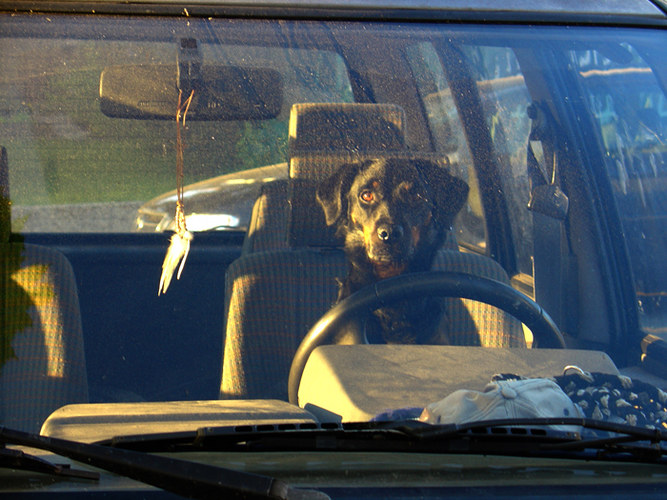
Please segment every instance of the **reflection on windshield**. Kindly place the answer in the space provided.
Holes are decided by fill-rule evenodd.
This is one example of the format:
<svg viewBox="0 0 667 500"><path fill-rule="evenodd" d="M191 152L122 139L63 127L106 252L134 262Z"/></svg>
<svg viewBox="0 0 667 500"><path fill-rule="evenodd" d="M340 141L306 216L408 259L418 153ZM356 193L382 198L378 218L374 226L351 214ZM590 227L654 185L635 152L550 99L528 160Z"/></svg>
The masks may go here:
<svg viewBox="0 0 667 500"><path fill-rule="evenodd" d="M548 311L570 347L605 350L615 360L639 362L638 341L625 359L625 340L637 332L621 332L605 270L628 254L633 275L621 278L635 289L643 328L664 333L667 286L667 173L665 141L667 114L664 85L652 70L664 46L636 30L617 30L614 37L630 40L622 45L599 39L600 30L412 23L323 22L153 18L130 28L111 18L81 17L73 38L66 16L54 16L54 31L44 32L28 18L19 37L8 27L0 31L0 145L8 151L14 233L67 233L55 245L73 255L86 339L88 376L101 401L258 398L287 400L289 367L304 335L338 300L382 279L437 269L500 281L536 300L532 312ZM188 122L184 153L185 215L189 230L233 229L195 236L187 272L172 294L155 304L153 291L169 234L94 235L62 243L76 232L117 233L137 229L166 234L174 226L174 123L151 116L109 116L101 111L100 78L109 67L168 66L174 75L183 57L178 40L195 40L202 63L210 67L242 67L281 76L281 85L268 80L265 90L280 94L275 115L258 117L249 112L256 102L249 88L246 114L212 113L207 120ZM389 343L442 343L451 346L517 347L540 346L540 331L531 337L517 321L466 296L420 297L409 288L400 305L366 311L366 339ZM564 202L555 210L527 208L540 189ZM621 242L607 249L607 235ZM244 90L241 77L233 82Z"/></svg>
<svg viewBox="0 0 667 500"><path fill-rule="evenodd" d="M612 183L634 273L637 298L643 326L651 331L667 333L663 325L667 316L667 211L667 101L665 94L652 70L631 46L618 46L616 54L603 54L594 50L573 52L571 57L579 72L579 81L599 126L598 132L603 146L605 165Z"/></svg>

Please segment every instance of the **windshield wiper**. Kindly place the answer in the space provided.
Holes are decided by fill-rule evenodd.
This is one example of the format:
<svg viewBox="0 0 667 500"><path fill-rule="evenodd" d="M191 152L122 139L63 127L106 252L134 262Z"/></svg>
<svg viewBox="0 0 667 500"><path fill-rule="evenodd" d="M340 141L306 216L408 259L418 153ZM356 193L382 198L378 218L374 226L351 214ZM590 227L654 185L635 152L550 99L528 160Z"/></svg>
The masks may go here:
<svg viewBox="0 0 667 500"><path fill-rule="evenodd" d="M617 423L585 418L532 418L528 419L508 419L474 422L458 425L454 424L439 426L435 426L431 429L422 429L415 431L423 438L438 440L462 433L492 434L499 433L515 434L523 429L532 427L565 426L580 427L583 433L565 433L571 436L540 443L539 450L545 452L588 452L587 458L591 458L591 452L595 458L606 459L633 460L656 463L667 454L667 449L663 447L667 440L667 433L661 430L634 426L623 423Z"/></svg>
<svg viewBox="0 0 667 500"><path fill-rule="evenodd" d="M312 490L304 490L293 488L283 481L266 476L149 454L134 451L47 437L0 427L0 443L18 445L44 450L154 486L176 494L191 498L208 498L281 499L323 499L328 497L322 493Z"/></svg>
<svg viewBox="0 0 667 500"><path fill-rule="evenodd" d="M33 455L26 453L21 450L0 447L0 468L8 468L18 470L38 472L58 476L82 479L99 480L99 473L96 472L72 468L67 464L57 464Z"/></svg>
<svg viewBox="0 0 667 500"><path fill-rule="evenodd" d="M249 425L230 427L209 427L190 432L117 437L105 442L108 446L140 450L161 451L197 450L218 451L371 451L440 453L472 453L575 458L642 461L655 463L660 462L667 451L660 445L667 442L667 433L658 430L581 418L533 418L480 421L462 424L432 425L413 420L399 421L353 423ZM551 426L572 426L572 430L558 430ZM587 432L579 433L573 429L581 429Z"/></svg>

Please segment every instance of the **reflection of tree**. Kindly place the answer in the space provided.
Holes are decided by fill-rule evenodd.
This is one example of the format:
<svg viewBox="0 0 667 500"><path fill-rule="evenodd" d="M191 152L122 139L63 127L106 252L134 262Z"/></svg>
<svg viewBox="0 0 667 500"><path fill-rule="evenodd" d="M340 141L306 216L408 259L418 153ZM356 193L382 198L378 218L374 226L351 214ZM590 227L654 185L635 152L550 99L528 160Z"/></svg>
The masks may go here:
<svg viewBox="0 0 667 500"><path fill-rule="evenodd" d="M24 245L20 236L14 236L13 241L9 242L11 231L11 208L8 190L8 174L6 150L2 148L0 158L0 221L0 287L2 299L0 313L0 368L9 360L16 357L12 344L15 336L33 325L33 320L29 313L31 306L35 305L39 308L53 300L55 293L51 285L43 278L47 271L47 265L35 265L25 268L21 268Z"/></svg>
<svg viewBox="0 0 667 500"><path fill-rule="evenodd" d="M270 165L286 161L287 157L287 124L283 121L274 120L265 122L245 123L242 130L241 135L236 144L236 153L238 170L242 170L261 166Z"/></svg>

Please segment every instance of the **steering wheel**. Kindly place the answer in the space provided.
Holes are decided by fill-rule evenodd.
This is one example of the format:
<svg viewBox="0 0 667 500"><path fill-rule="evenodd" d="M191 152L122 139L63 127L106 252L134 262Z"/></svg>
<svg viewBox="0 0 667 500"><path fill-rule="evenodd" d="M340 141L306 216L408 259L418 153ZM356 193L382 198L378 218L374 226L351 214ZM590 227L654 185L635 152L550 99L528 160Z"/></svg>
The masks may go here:
<svg viewBox="0 0 667 500"><path fill-rule="evenodd" d="M377 282L356 292L331 308L310 330L302 341L295 354L290 370L288 384L289 402L298 405L298 388L307 360L314 349L323 344L330 343L344 324L361 311L372 311L392 303L421 295L466 298L492 305L510 314L527 326L533 333L535 347L546 348L565 348L565 341L558 327L546 312L537 303L508 285L497 281L464 273L437 271L405 274Z"/></svg>

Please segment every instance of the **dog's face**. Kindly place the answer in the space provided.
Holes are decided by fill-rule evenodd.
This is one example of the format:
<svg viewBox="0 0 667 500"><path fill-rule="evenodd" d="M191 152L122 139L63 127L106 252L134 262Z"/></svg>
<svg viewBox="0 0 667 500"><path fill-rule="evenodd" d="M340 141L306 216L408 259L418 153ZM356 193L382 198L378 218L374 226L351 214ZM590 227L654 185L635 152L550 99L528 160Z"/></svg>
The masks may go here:
<svg viewBox="0 0 667 500"><path fill-rule="evenodd" d="M468 191L467 184L431 162L402 159L378 159L344 165L332 176L321 184L317 193L317 198L323 208L328 225L336 225L338 232L345 240L345 247L349 258L356 262L363 259L372 265L376 276L384 278L400 274L409 267L411 271L420 270L419 261L423 260L423 270L430 268L433 253L441 244L454 218L465 202Z"/></svg>

